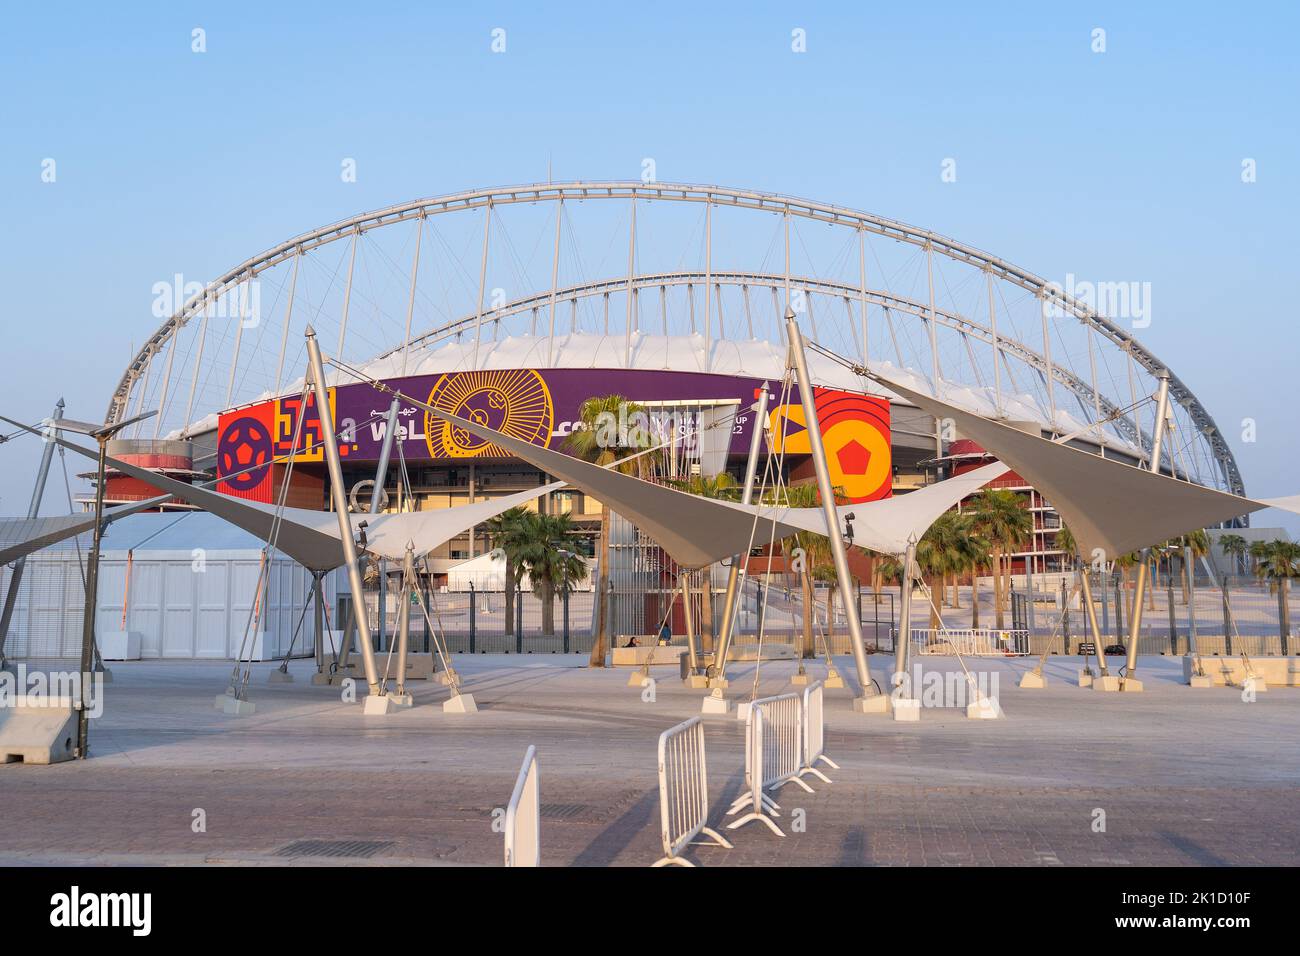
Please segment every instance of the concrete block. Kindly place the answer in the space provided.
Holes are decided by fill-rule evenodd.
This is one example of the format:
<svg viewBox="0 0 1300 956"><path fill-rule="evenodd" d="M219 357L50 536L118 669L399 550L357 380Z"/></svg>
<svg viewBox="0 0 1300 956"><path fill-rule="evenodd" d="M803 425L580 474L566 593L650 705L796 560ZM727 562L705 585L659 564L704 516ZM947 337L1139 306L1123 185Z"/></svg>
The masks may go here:
<svg viewBox="0 0 1300 956"><path fill-rule="evenodd" d="M411 708L413 705L413 695L409 693L391 693L387 695L393 708Z"/></svg>
<svg viewBox="0 0 1300 956"><path fill-rule="evenodd" d="M271 684L285 684L294 682L293 675L277 667L272 670L268 677L267 683Z"/></svg>
<svg viewBox="0 0 1300 956"><path fill-rule="evenodd" d="M893 719L897 721L915 722L920 720L921 703L919 699L911 698L892 698L892 707Z"/></svg>
<svg viewBox="0 0 1300 956"><path fill-rule="evenodd" d="M1047 685L1047 681L1044 675L1031 669L1023 674L1017 685L1023 689L1044 689Z"/></svg>
<svg viewBox="0 0 1300 956"><path fill-rule="evenodd" d="M1120 682L1120 690L1127 693L1143 692L1144 688L1141 680L1134 678L1123 678Z"/></svg>
<svg viewBox="0 0 1300 956"><path fill-rule="evenodd" d="M837 671L831 671L823 681L823 687L826 689L842 689L846 686L842 676Z"/></svg>
<svg viewBox="0 0 1300 956"><path fill-rule="evenodd" d="M1092 689L1105 692L1118 692L1120 689L1120 679L1117 675L1111 674L1094 677L1091 685Z"/></svg>
<svg viewBox="0 0 1300 956"><path fill-rule="evenodd" d="M981 696L980 698L967 704L966 715L968 719L999 719L1004 717L999 701L994 697Z"/></svg>
<svg viewBox="0 0 1300 956"><path fill-rule="evenodd" d="M22 694L14 697L12 706L0 707L0 764L17 762L44 765L73 759L77 735L77 715L72 697L46 697Z"/></svg>
<svg viewBox="0 0 1300 956"><path fill-rule="evenodd" d="M132 631L110 631L97 634L101 658L105 660L139 660L141 656L141 633Z"/></svg>
<svg viewBox="0 0 1300 956"><path fill-rule="evenodd" d="M311 680L311 684L316 686L329 685L335 682L330 674L323 672L317 672L312 675Z"/></svg>
<svg viewBox="0 0 1300 956"><path fill-rule="evenodd" d="M750 712L752 708L751 702L747 701L742 701L736 703L736 712L735 716L738 721L748 721Z"/></svg>
<svg viewBox="0 0 1300 956"><path fill-rule="evenodd" d="M707 689L710 685L710 680L706 675L700 674L692 674L687 677L686 682L687 687L693 689Z"/></svg>
<svg viewBox="0 0 1300 956"><path fill-rule="evenodd" d="M730 708L730 702L720 694L717 695L711 694L703 697L701 708L701 713L706 714L725 714L729 712Z"/></svg>
<svg viewBox="0 0 1300 956"><path fill-rule="evenodd" d="M812 682L811 676L806 673L795 673L791 679L791 683L797 686L805 686Z"/></svg>
<svg viewBox="0 0 1300 956"><path fill-rule="evenodd" d="M640 667L649 662L651 666L666 665L679 666L679 658L688 651L686 647L660 646L651 644L651 646L625 647L615 647L612 652L612 664L616 667L629 666Z"/></svg>
<svg viewBox="0 0 1300 956"><path fill-rule="evenodd" d="M1201 655L1202 670L1219 686L1240 686L1252 671L1261 681L1273 686L1290 687L1300 687L1300 657L1267 657L1251 658L1249 673L1246 664L1240 657L1213 657ZM1183 675L1186 680L1191 677L1194 666L1190 656L1183 656Z"/></svg>
<svg viewBox="0 0 1300 956"><path fill-rule="evenodd" d="M649 675L642 670L638 670L631 673L627 682L627 686L637 688L642 688L643 682L650 679Z"/></svg>
<svg viewBox="0 0 1300 956"><path fill-rule="evenodd" d="M237 716L250 716L256 712L256 705L251 701L238 699L234 697L226 697L223 707L223 712L228 715Z"/></svg>
<svg viewBox="0 0 1300 956"><path fill-rule="evenodd" d="M363 699L363 714L367 716L382 716L393 712L392 700L386 695L370 694Z"/></svg>
<svg viewBox="0 0 1300 956"><path fill-rule="evenodd" d="M469 693L460 693L453 696L443 703L443 709L444 713L476 713L478 709L473 695Z"/></svg>
<svg viewBox="0 0 1300 956"><path fill-rule="evenodd" d="M1214 686L1213 677L1209 674L1193 674L1188 679L1188 686L1195 688L1209 688Z"/></svg>
<svg viewBox="0 0 1300 956"><path fill-rule="evenodd" d="M853 699L853 710L858 713L867 714L887 714L891 712L891 698L884 694L877 693L869 696L860 697Z"/></svg>
<svg viewBox="0 0 1300 956"><path fill-rule="evenodd" d="M705 685L710 689L720 689L724 690L729 687L729 680L725 678L708 678Z"/></svg>
<svg viewBox="0 0 1300 956"><path fill-rule="evenodd" d="M1241 685L1243 691L1250 691L1256 693L1261 693L1268 690L1268 684L1266 680L1257 675L1253 677L1247 677L1242 680Z"/></svg>
<svg viewBox="0 0 1300 956"><path fill-rule="evenodd" d="M224 711L225 707L225 703L232 695L223 692L214 696L214 709L218 711Z"/></svg>
<svg viewBox="0 0 1300 956"><path fill-rule="evenodd" d="M1081 668L1078 673L1078 686L1082 688L1092 687L1095 675Z"/></svg>

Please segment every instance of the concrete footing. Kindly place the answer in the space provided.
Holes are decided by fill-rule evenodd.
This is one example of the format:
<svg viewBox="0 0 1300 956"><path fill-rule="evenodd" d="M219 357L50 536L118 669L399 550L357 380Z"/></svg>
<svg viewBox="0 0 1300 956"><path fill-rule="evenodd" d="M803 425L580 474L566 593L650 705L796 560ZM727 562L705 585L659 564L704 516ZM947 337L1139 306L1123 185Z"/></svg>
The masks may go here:
<svg viewBox="0 0 1300 956"><path fill-rule="evenodd" d="M752 707L751 702L747 701L742 701L736 703L736 719L739 721L747 721Z"/></svg>
<svg viewBox="0 0 1300 956"><path fill-rule="evenodd" d="M892 713L894 721L916 722L920 720L921 703L919 699L913 698L897 698L892 698Z"/></svg>
<svg viewBox="0 0 1300 956"><path fill-rule="evenodd" d="M1078 671L1078 686L1082 688L1087 688L1091 687L1095 678L1094 674L1083 668Z"/></svg>
<svg viewBox="0 0 1300 956"><path fill-rule="evenodd" d="M1044 689L1047 685L1047 681L1044 675L1040 672L1036 670L1031 670L1023 674L1017 685L1023 689Z"/></svg>
<svg viewBox="0 0 1300 956"><path fill-rule="evenodd" d="M724 677L716 677L712 678L706 678L706 687L712 690L726 690L729 686L729 680Z"/></svg>
<svg viewBox="0 0 1300 956"><path fill-rule="evenodd" d="M268 684L276 684L293 683L294 679L292 674L278 668L274 668L268 676Z"/></svg>
<svg viewBox="0 0 1300 956"><path fill-rule="evenodd" d="M698 674L691 674L686 679L686 686L691 689L704 689L708 688L710 684L710 680L706 675Z"/></svg>
<svg viewBox="0 0 1300 956"><path fill-rule="evenodd" d="M823 681L823 687L826 689L843 689L846 685L841 675L835 671L831 671Z"/></svg>
<svg viewBox="0 0 1300 956"><path fill-rule="evenodd" d="M330 685L334 682L329 674L322 672L317 672L312 675L310 683L317 686Z"/></svg>
<svg viewBox="0 0 1300 956"><path fill-rule="evenodd" d="M380 716L389 714L395 709L390 696L381 694L368 694L363 701L363 714L367 716Z"/></svg>
<svg viewBox="0 0 1300 956"><path fill-rule="evenodd" d="M74 759L77 735L77 714L71 697L38 697L24 694L14 696L12 706L0 707L0 763L21 763L43 765Z"/></svg>
<svg viewBox="0 0 1300 956"><path fill-rule="evenodd" d="M256 705L253 701L227 696L223 705L223 712L228 715L237 716L250 716L256 712Z"/></svg>
<svg viewBox="0 0 1300 956"><path fill-rule="evenodd" d="M966 715L968 719L999 719L1004 717L999 701L995 698L982 696L976 700L969 703L966 708Z"/></svg>
<svg viewBox="0 0 1300 956"><path fill-rule="evenodd" d="M720 694L711 694L706 696L702 700L701 713L706 714L725 714L729 712L730 708L730 702Z"/></svg>
<svg viewBox="0 0 1300 956"><path fill-rule="evenodd" d="M444 713L476 713L478 709L473 695L469 693L454 694L442 704Z"/></svg>
<svg viewBox="0 0 1300 956"><path fill-rule="evenodd" d="M637 670L630 675L627 681L627 687L641 688L645 682L651 679L649 674L643 670Z"/></svg>
<svg viewBox="0 0 1300 956"><path fill-rule="evenodd" d="M867 714L889 714L891 709L891 698L884 694L877 693L868 696L858 697L853 700L853 709L856 713Z"/></svg>
<svg viewBox="0 0 1300 956"><path fill-rule="evenodd" d="M791 678L791 684L798 686L807 686L813 678L805 672L795 673Z"/></svg>
<svg viewBox="0 0 1300 956"><path fill-rule="evenodd" d="M1246 677L1241 683L1242 690L1256 693L1260 693L1268 690L1268 684L1262 677L1255 676L1253 677Z"/></svg>
<svg viewBox="0 0 1300 956"><path fill-rule="evenodd" d="M409 693L393 693L386 695L390 701L393 708L412 708L414 703L413 695Z"/></svg>
<svg viewBox="0 0 1300 956"><path fill-rule="evenodd" d="M1143 683L1135 678L1122 678L1117 675L1107 674L1109 675L1094 677L1091 685L1093 689L1105 692L1140 692L1144 690Z"/></svg>
<svg viewBox="0 0 1300 956"><path fill-rule="evenodd" d="M1208 674L1192 674L1188 680L1188 686L1195 688L1208 688L1214 686L1213 678Z"/></svg>

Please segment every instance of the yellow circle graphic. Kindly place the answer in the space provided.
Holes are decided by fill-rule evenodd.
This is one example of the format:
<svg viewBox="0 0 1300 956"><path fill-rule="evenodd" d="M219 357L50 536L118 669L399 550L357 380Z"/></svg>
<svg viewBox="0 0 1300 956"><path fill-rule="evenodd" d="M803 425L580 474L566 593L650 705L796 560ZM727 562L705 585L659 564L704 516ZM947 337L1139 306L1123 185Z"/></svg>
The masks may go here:
<svg viewBox="0 0 1300 956"><path fill-rule="evenodd" d="M547 385L537 371L526 370L497 370L443 374L434 384L426 401L429 405L519 439L544 446L548 445L554 425L553 401ZM425 413L425 441L433 458L509 457L508 453L495 444L481 440L464 429Z"/></svg>

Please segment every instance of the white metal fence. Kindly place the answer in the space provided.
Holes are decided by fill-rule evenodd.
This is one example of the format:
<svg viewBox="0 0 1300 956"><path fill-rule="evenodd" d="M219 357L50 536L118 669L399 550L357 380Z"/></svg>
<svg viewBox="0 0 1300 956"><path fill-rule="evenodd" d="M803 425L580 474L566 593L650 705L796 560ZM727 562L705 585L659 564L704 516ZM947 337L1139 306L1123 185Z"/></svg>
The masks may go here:
<svg viewBox="0 0 1300 956"><path fill-rule="evenodd" d="M506 811L504 862L507 867L540 867L540 768L535 746L530 745L527 750Z"/></svg>
<svg viewBox="0 0 1300 956"><path fill-rule="evenodd" d="M1030 654L1029 635L1026 629L998 629L982 628L952 629L912 628L911 637L916 653L923 655L1004 656L1023 656Z"/></svg>
<svg viewBox="0 0 1300 956"><path fill-rule="evenodd" d="M752 820L760 820L781 837L785 835L770 817L779 815L779 806L765 791L775 790L792 781L811 793L811 788L801 779L803 738L803 709L800 694L790 693L754 700L751 704L746 722L745 771L749 790L738 798L727 812L729 816L749 807L751 812L729 824L728 829L734 829Z"/></svg>
<svg viewBox="0 0 1300 956"><path fill-rule="evenodd" d="M815 681L804 689L802 700L802 727L803 735L802 766L799 772L800 777L812 774L827 783L833 782L815 766L822 761L834 769L840 769L824 752L824 695L822 681Z"/></svg>
<svg viewBox="0 0 1300 956"><path fill-rule="evenodd" d="M658 867L667 865L694 866L689 862L679 854L702 833L711 838L711 842L697 841L702 845L715 845L730 849L733 845L707 824L709 804L703 722L700 717L694 717L667 730L660 736L658 746L658 772L662 845L665 856L652 865Z"/></svg>

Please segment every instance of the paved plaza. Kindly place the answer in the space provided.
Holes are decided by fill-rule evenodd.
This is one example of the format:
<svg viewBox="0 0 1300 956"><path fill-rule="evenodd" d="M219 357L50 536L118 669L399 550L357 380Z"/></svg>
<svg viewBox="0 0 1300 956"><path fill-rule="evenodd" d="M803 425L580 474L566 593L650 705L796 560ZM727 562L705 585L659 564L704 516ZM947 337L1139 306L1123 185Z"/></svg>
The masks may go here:
<svg viewBox="0 0 1300 956"><path fill-rule="evenodd" d="M502 836L493 830L493 810L506 804L526 746L537 745L542 767L542 854L547 865L646 866L659 857L656 743L660 732L697 713L702 692L684 689L673 668L657 668L654 701L627 685L629 670L588 671L584 656L456 656L479 714L443 714L444 687L416 681L413 710L371 719L332 688L310 686L308 661L294 663L295 684L267 685L271 665L257 665L251 690L258 712L242 719L213 711L212 698L226 685L229 663L115 663L103 716L92 724L92 760L50 766L0 765L0 863L325 863L502 865ZM995 679L1006 720L972 721L956 708L927 708L912 725L851 712L852 689L827 691L827 752L841 767L811 795L789 785L779 795L785 839L754 823L729 833L735 849L695 848L688 855L703 865L1136 865L1295 864L1300 848L1300 691L1275 687L1249 704L1232 688L1194 690L1182 685L1178 659L1143 658L1144 694L1101 694L1072 685L1078 658L1051 658L1047 690L1019 690L1015 681L1032 660L971 661L972 669ZM744 727L732 717L705 717L713 825L742 788ZM759 693L788 691L793 663L762 664ZM749 697L755 665L733 667L731 697ZM885 687L892 660L875 655L873 675ZM953 659L926 658L926 670L955 669ZM802 833L788 825L796 809L807 822ZM193 832L198 809L207 831Z"/></svg>

